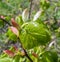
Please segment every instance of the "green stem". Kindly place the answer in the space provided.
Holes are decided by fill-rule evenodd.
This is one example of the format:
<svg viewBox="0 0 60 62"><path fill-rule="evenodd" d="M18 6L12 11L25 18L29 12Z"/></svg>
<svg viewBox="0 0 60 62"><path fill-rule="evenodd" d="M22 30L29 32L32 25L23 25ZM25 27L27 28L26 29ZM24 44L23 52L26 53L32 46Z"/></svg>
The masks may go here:
<svg viewBox="0 0 60 62"><path fill-rule="evenodd" d="M29 23L24 23L21 27L21 29L25 27L24 26L28 24Z"/></svg>

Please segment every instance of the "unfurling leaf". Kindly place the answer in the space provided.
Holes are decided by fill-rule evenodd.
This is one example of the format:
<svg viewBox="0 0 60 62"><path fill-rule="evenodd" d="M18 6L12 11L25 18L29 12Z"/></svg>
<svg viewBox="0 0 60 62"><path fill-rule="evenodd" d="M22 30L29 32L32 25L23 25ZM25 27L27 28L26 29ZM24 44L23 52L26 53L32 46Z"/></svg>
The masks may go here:
<svg viewBox="0 0 60 62"><path fill-rule="evenodd" d="M18 51L17 45L16 47L15 45L13 46L14 50Z"/></svg>
<svg viewBox="0 0 60 62"><path fill-rule="evenodd" d="M9 38L9 40L16 41L17 40L17 36L11 31L10 27L9 27L6 34Z"/></svg>
<svg viewBox="0 0 60 62"><path fill-rule="evenodd" d="M43 11L38 11L35 16L34 15L33 21L36 21L40 16L42 12Z"/></svg>
<svg viewBox="0 0 60 62"><path fill-rule="evenodd" d="M22 50L20 55L22 56L25 56L25 52L23 51Z"/></svg>
<svg viewBox="0 0 60 62"><path fill-rule="evenodd" d="M15 18L15 19L19 26L21 26L23 23L22 16L20 15Z"/></svg>
<svg viewBox="0 0 60 62"><path fill-rule="evenodd" d="M10 57L14 57L15 54L13 54L15 53L9 50L4 50L3 52L10 56Z"/></svg>
<svg viewBox="0 0 60 62"><path fill-rule="evenodd" d="M14 18L11 18L12 25L17 28L20 26L15 22Z"/></svg>
<svg viewBox="0 0 60 62"><path fill-rule="evenodd" d="M32 55L37 58L38 58L38 55L37 54L33 52Z"/></svg>
<svg viewBox="0 0 60 62"><path fill-rule="evenodd" d="M5 17L1 15L0 18L5 19Z"/></svg>
<svg viewBox="0 0 60 62"><path fill-rule="evenodd" d="M19 37L19 33L18 29L12 26L10 28L13 33L18 37Z"/></svg>
<svg viewBox="0 0 60 62"><path fill-rule="evenodd" d="M13 59L8 57L4 57L6 58L0 58L0 62L13 62Z"/></svg>
<svg viewBox="0 0 60 62"><path fill-rule="evenodd" d="M25 22L28 20L29 12L27 8L23 11L22 15L22 19L24 23Z"/></svg>

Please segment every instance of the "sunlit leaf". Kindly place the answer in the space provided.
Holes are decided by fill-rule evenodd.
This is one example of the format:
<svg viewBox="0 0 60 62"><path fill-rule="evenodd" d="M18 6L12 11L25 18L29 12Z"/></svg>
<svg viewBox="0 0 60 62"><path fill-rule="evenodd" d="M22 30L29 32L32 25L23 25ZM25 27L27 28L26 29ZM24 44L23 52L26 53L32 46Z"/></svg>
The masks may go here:
<svg viewBox="0 0 60 62"><path fill-rule="evenodd" d="M40 16L42 11L38 11L35 16L34 15L33 21L36 21Z"/></svg>
<svg viewBox="0 0 60 62"><path fill-rule="evenodd" d="M29 22L22 30L20 35L21 39L21 41L24 47L28 49L30 49L40 45L44 45L48 43L49 42L51 38L50 39L50 34L48 30L48 29L45 28L43 24L40 24L36 22Z"/></svg>
<svg viewBox="0 0 60 62"><path fill-rule="evenodd" d="M21 51L20 55L23 56L25 56L25 52L23 51Z"/></svg>
<svg viewBox="0 0 60 62"><path fill-rule="evenodd" d="M20 27L23 23L22 16L20 15L21 16L17 16L15 19L16 21L19 25Z"/></svg>
<svg viewBox="0 0 60 62"><path fill-rule="evenodd" d="M1 62L12 62L14 61L10 58L6 57L5 58L1 58L0 61Z"/></svg>
<svg viewBox="0 0 60 62"><path fill-rule="evenodd" d="M18 29L12 26L10 28L13 33L18 37L19 37L19 31L17 30Z"/></svg>
<svg viewBox="0 0 60 62"><path fill-rule="evenodd" d="M22 16L23 22L26 22L28 20L29 12L27 8L23 11Z"/></svg>
<svg viewBox="0 0 60 62"><path fill-rule="evenodd" d="M16 41L17 40L17 36L12 32L10 28L7 30L6 36L10 37L9 38L9 40Z"/></svg>

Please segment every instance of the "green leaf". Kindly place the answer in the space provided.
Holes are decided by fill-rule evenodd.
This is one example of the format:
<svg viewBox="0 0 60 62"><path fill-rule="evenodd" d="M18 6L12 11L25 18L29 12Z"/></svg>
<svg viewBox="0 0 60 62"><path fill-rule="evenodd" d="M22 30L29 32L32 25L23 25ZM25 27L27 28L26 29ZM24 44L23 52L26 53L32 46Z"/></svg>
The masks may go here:
<svg viewBox="0 0 60 62"><path fill-rule="evenodd" d="M0 22L0 28L3 27L4 23L1 19Z"/></svg>
<svg viewBox="0 0 60 62"><path fill-rule="evenodd" d="M49 31L45 28L43 24L40 24L36 22L29 22L22 30L20 36L23 46L28 49L33 48L40 45L45 45L49 42L51 38L50 37Z"/></svg>
<svg viewBox="0 0 60 62"><path fill-rule="evenodd" d="M14 62L19 62L20 58L20 56L18 54L16 57L15 55Z"/></svg>
<svg viewBox="0 0 60 62"><path fill-rule="evenodd" d="M0 62L13 62L11 58L5 57L7 58L2 58L1 57Z"/></svg>
<svg viewBox="0 0 60 62"><path fill-rule="evenodd" d="M21 26L23 23L22 16L17 16L15 19L19 26Z"/></svg>
<svg viewBox="0 0 60 62"><path fill-rule="evenodd" d="M10 30L12 29L8 29L7 33L6 34L9 38L11 40L16 41L17 40L17 36Z"/></svg>
<svg viewBox="0 0 60 62"><path fill-rule="evenodd" d="M12 26L10 28L13 33L18 37L19 37L19 32L17 28Z"/></svg>
<svg viewBox="0 0 60 62"><path fill-rule="evenodd" d="M7 16L6 15L5 20L10 21L11 19L11 17Z"/></svg>
<svg viewBox="0 0 60 62"><path fill-rule="evenodd" d="M47 51L40 57L42 57L41 61L44 62L58 62L58 56L56 52Z"/></svg>

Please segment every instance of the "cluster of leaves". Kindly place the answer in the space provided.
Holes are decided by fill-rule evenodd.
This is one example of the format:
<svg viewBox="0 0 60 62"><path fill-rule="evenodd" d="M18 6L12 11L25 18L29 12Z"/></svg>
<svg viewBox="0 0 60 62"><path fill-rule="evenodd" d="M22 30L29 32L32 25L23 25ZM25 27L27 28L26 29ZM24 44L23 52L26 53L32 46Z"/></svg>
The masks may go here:
<svg viewBox="0 0 60 62"><path fill-rule="evenodd" d="M18 16L14 19L15 18L11 18L11 22L12 26L9 27L6 33L6 37L7 35L10 41L11 40L15 42L16 43L17 43L17 39L21 45L18 49L18 45L15 45L11 46L9 50L5 50L2 52L5 52L1 54L0 59L1 57L0 61L3 62L7 62L5 61L12 62L19 62L23 61L24 62L24 61L29 62L29 61L26 57L25 58L26 54L24 50L24 49L27 49L29 55L32 59L34 62L41 62L39 61L44 62L44 61L47 62L54 62L56 59L56 62L58 62L58 57L56 52L49 51L45 50L46 44L47 46L51 39L51 33L44 23L39 19L40 15L41 15L42 11L38 11L32 20L29 20L28 17L29 11L26 9L25 9L22 14L23 15ZM22 48L23 50L19 49Z"/></svg>
<svg viewBox="0 0 60 62"><path fill-rule="evenodd" d="M1 17L1 18L6 20L10 20L12 21L7 21L11 23L11 26L9 26L6 33L5 32L5 37L9 39L6 41L7 42L9 40L11 40L15 43L17 43L18 40L19 44L15 45L17 44L15 44L11 46L10 47L8 50L4 50L2 54L0 56L0 62L8 62L6 61L11 62L31 62L27 59L26 54L27 53L23 50L26 49L28 54L31 58L33 61L34 62L60 62L60 58L58 58L57 52L54 50L49 50L47 49L46 51L46 46L50 43L51 39L51 32L49 28L50 28L52 27L54 32L55 32L57 39L58 42L56 42L55 46L59 53L59 51L60 47L59 49L60 34L59 36L60 32L60 28L58 27L57 27L56 23L57 25L56 21L60 18L58 17L59 15L59 9L55 10L57 7L58 9L60 5L59 3L60 1L57 1L57 4L54 0L52 1L44 0L40 0L40 8L41 10L37 12L33 19L31 17L31 20L29 20L29 12L26 8L23 12L22 15L17 16L14 20L14 18L6 17ZM11 2L11 5L16 6L17 9L15 9L14 8L13 13L15 12L16 13L15 11L20 10L18 9L20 6L19 4L18 7L15 5L15 3L17 4L20 2L16 0L15 2L16 3L12 2L12 0L9 1L9 0L6 1L2 1L4 2L0 1L3 3L0 3L1 6L3 4L4 7L4 3L8 2L9 3ZM48 20L51 25L45 26L47 25L43 24L46 23L44 20ZM1 19L0 21L0 26L1 24L0 28L1 27L4 27L4 23ZM8 10L9 12L12 7L11 8L10 3L9 5L8 3L9 7L5 6L8 8L10 9ZM41 22L44 21L44 22L45 23ZM4 13L6 13L5 11ZM10 11L9 13L11 13ZM54 48L53 46L52 48Z"/></svg>

